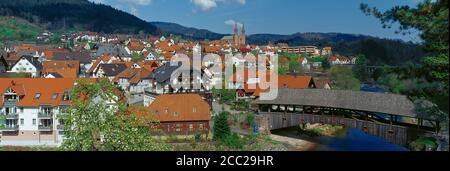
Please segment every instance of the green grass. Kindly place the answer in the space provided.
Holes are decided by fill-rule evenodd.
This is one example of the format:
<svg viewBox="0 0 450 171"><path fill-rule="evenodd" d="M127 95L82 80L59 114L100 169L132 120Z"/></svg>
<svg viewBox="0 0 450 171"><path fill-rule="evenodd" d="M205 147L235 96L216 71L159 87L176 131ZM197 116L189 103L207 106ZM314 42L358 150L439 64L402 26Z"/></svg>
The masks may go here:
<svg viewBox="0 0 450 171"><path fill-rule="evenodd" d="M16 17L12 17L0 16L0 40L35 40L37 36L41 32L44 30L38 26L28 22L25 20Z"/></svg>

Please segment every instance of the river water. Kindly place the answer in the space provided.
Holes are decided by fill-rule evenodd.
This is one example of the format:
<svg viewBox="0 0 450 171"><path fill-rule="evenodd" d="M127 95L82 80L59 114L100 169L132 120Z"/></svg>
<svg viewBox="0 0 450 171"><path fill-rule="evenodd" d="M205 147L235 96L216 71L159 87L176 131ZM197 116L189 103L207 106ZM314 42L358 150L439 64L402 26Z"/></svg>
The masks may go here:
<svg viewBox="0 0 450 171"><path fill-rule="evenodd" d="M273 134L283 136L287 136L292 138L296 138L306 140L312 142L316 144L314 148L310 149L312 151L409 151L408 149L400 145L392 144L385 140L381 138L367 134L360 130L351 128L345 129L341 131L334 136L308 137L309 136L299 134L295 128L286 128L278 130L272 132Z"/></svg>

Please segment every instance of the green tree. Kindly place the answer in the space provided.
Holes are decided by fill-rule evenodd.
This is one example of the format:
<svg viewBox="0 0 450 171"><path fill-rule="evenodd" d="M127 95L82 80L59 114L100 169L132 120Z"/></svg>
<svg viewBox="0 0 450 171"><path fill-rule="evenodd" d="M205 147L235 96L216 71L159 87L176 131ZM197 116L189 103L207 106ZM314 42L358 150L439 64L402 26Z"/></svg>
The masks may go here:
<svg viewBox="0 0 450 171"><path fill-rule="evenodd" d="M411 29L415 29L420 31L420 37L422 38L425 49L428 53L423 62L423 69L430 71L426 76L429 79L441 82L445 84L447 93L448 95L449 73L449 60L448 55L449 51L448 36L448 4L448 0L426 0L418 4L414 9L408 6L397 6L384 12L380 12L377 8L371 8L366 4L362 4L361 8L366 14L374 16L380 20L384 27L391 28L393 23L400 23L400 27L397 33L407 34L411 32Z"/></svg>
<svg viewBox="0 0 450 171"><path fill-rule="evenodd" d="M145 59L143 55L137 53L133 53L131 56L131 60L134 62L139 62Z"/></svg>
<svg viewBox="0 0 450 171"><path fill-rule="evenodd" d="M360 81L356 78L353 75L352 69L347 67L339 67L335 66L337 67L332 67L328 72L333 83L333 87L337 88L335 89L346 90L350 90L359 91L360 89Z"/></svg>
<svg viewBox="0 0 450 171"><path fill-rule="evenodd" d="M331 65L328 59L326 59L322 61L322 68L326 70L331 68Z"/></svg>
<svg viewBox="0 0 450 171"><path fill-rule="evenodd" d="M61 149L71 151L137 151L160 150L169 150L169 146L153 142L149 133L149 128L144 126L139 125L140 119L133 114L127 113L127 107L123 103L119 101L115 93L115 86L106 80L102 80L95 82L83 80L79 80L76 85L72 90L71 96L72 106L66 109L60 119L63 119L65 125L64 129L65 133L65 139L62 144ZM116 102L117 106L110 107L105 104L108 99Z"/></svg>
<svg viewBox="0 0 450 171"><path fill-rule="evenodd" d="M220 112L219 114L214 117L213 135L213 139L217 141L220 141L224 140L227 136L231 135L231 132L230 127L228 123L228 120L230 113L226 112Z"/></svg>
<svg viewBox="0 0 450 171"><path fill-rule="evenodd" d="M382 12L374 7L370 7L366 4L361 4L361 9L365 14L374 16L380 20L384 28L391 28L394 23L399 23L400 26L396 33L403 34L409 34L413 30L419 30L424 49L427 53L423 59L422 64L416 67L394 70L400 76L402 80L406 80L410 82L417 82L419 86L414 90L416 91L407 95L414 99L426 99L431 101L436 104L440 104L439 107L442 110L447 110L447 119L443 120L448 123L448 106L449 84L449 69L448 18L448 10L449 0L424 0L415 7L403 6L396 6L389 10ZM442 103L439 97L445 97L447 103ZM420 83L425 81L427 84Z"/></svg>
<svg viewBox="0 0 450 171"><path fill-rule="evenodd" d="M366 69L367 67L367 61L365 56L363 55L358 55L356 58L356 63L353 69L354 74L356 78L363 82L367 80L368 78L368 74Z"/></svg>

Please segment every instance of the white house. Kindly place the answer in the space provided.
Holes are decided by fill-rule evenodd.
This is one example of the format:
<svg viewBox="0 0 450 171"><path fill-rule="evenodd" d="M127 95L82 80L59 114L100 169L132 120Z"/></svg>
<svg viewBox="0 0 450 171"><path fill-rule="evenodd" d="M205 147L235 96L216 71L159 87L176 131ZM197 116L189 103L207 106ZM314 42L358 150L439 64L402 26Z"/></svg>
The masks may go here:
<svg viewBox="0 0 450 171"><path fill-rule="evenodd" d="M24 73L30 73L32 77L40 77L41 72L43 67L42 66L41 62L37 59L31 56L26 56L24 55L14 64L9 72Z"/></svg>

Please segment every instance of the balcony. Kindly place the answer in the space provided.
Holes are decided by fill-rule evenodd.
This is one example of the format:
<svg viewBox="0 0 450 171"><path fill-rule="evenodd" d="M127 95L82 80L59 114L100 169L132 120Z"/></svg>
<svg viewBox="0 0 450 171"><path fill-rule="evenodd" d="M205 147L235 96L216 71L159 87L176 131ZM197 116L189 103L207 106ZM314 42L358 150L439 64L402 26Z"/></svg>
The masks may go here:
<svg viewBox="0 0 450 171"><path fill-rule="evenodd" d="M51 113L39 112L38 114L38 118L41 119L52 119L53 117L53 113Z"/></svg>
<svg viewBox="0 0 450 171"><path fill-rule="evenodd" d="M53 130L53 126L51 125L39 125L38 128L39 131L52 131Z"/></svg>
<svg viewBox="0 0 450 171"><path fill-rule="evenodd" d="M18 131L19 129L19 125L5 125L2 127L0 127L0 131L5 131L9 132Z"/></svg>
<svg viewBox="0 0 450 171"><path fill-rule="evenodd" d="M4 106L7 107L12 107L16 106L17 102L17 100L5 100L4 102Z"/></svg>
<svg viewBox="0 0 450 171"><path fill-rule="evenodd" d="M20 116L16 113L10 113L8 114L0 113L0 115L4 115L5 117L5 119L18 119L19 117Z"/></svg>

